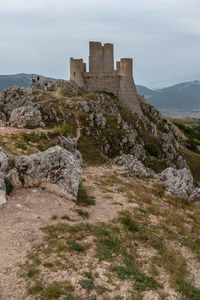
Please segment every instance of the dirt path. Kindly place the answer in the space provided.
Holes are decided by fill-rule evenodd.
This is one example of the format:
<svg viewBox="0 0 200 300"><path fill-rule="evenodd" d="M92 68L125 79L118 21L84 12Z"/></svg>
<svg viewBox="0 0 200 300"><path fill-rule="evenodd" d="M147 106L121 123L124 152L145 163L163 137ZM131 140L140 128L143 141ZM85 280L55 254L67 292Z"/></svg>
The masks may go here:
<svg viewBox="0 0 200 300"><path fill-rule="evenodd" d="M8 127L10 126L4 127L0 126L0 136L4 136L8 135L21 133L24 132L28 133L32 130L28 129L21 129L13 127Z"/></svg>

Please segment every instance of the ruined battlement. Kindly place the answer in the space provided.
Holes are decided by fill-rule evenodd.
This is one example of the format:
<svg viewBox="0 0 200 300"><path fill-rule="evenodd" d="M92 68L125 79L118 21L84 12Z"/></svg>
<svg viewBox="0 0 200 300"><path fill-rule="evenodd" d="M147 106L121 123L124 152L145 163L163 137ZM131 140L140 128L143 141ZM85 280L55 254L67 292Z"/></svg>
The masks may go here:
<svg viewBox="0 0 200 300"><path fill-rule="evenodd" d="M114 53L113 44L107 43L103 45L99 42L90 41L89 46L89 72L86 71L86 63L83 62L83 59L78 59L70 58L70 79L76 82L79 86L87 88L92 91L104 91L111 92L118 97L120 102L123 106L128 108L134 112L140 114L142 113L139 98L137 94L133 77L133 62L132 58L121 58L120 61L116 62L116 70L114 67Z"/></svg>

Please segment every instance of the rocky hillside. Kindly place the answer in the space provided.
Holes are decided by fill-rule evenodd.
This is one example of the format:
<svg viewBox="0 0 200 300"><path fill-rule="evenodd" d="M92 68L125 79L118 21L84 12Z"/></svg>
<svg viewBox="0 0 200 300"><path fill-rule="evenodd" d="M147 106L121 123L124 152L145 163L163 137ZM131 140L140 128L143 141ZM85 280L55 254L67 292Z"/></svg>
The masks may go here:
<svg viewBox="0 0 200 300"><path fill-rule="evenodd" d="M199 254L199 209L200 155L198 149L192 150L188 145L188 139L178 128L165 118L153 107L141 101L143 116L138 116L121 107L115 96L109 93L88 92L71 82L46 80L41 84L35 84L27 88L10 88L0 93L0 206L0 230L3 238L0 262L0 295L5 299L66 299L200 299Z"/></svg>

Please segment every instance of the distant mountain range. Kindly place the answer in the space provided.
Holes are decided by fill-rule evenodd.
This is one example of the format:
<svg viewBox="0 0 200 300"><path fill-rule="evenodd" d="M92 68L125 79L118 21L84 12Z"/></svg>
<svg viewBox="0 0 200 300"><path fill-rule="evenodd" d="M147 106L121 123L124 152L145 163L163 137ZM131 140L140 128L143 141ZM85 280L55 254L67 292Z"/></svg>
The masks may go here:
<svg viewBox="0 0 200 300"><path fill-rule="evenodd" d="M186 82L178 84L165 88L154 90L149 89L143 86L137 85L137 89L138 93L145 96L147 102L151 104L157 108L162 111L171 111L175 110L185 112L191 112L195 110L200 111L200 81L194 81L190 82Z"/></svg>
<svg viewBox="0 0 200 300"><path fill-rule="evenodd" d="M31 84L32 80L32 76L33 77L37 76L37 74L30 74L20 73L22 74L10 75L0 75L0 92L3 91L3 90L13 86L27 87ZM41 79L42 80L46 78L47 77L41 76L39 75ZM49 79L53 80L55 80L57 79L51 78Z"/></svg>
<svg viewBox="0 0 200 300"><path fill-rule="evenodd" d="M194 81L190 82L186 82L178 84L165 88L154 90L148 88L140 85L136 85L137 91L140 94L145 96L147 103L151 104L157 108L161 111L166 113L174 111L185 112L192 112L196 110L200 112L200 81ZM31 83L33 75L34 77L37 74L27 74L21 73L23 74L9 75L0 75L0 91L1 91L12 86L19 86L28 87ZM40 76L41 80L47 78L43 76ZM55 81L57 79L51 78L50 79Z"/></svg>

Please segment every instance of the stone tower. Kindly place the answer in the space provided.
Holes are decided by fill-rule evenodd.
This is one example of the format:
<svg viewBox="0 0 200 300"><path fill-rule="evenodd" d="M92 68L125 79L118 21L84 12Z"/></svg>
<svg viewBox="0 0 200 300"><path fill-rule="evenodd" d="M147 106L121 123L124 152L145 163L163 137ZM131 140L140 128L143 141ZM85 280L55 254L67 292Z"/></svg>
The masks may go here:
<svg viewBox="0 0 200 300"><path fill-rule="evenodd" d="M118 62L116 64L116 69L114 69L114 57L113 44L108 43L103 45L99 42L95 42L91 41L89 44L90 53L89 54L89 72L86 72L86 65L83 61L83 59L70 59L70 79L76 82L81 87L85 86L87 88L92 91L104 91L111 92L117 96L122 106L129 109L133 112L138 114L142 114L139 97L137 94L135 85L133 77L133 63L131 58L123 58Z"/></svg>

